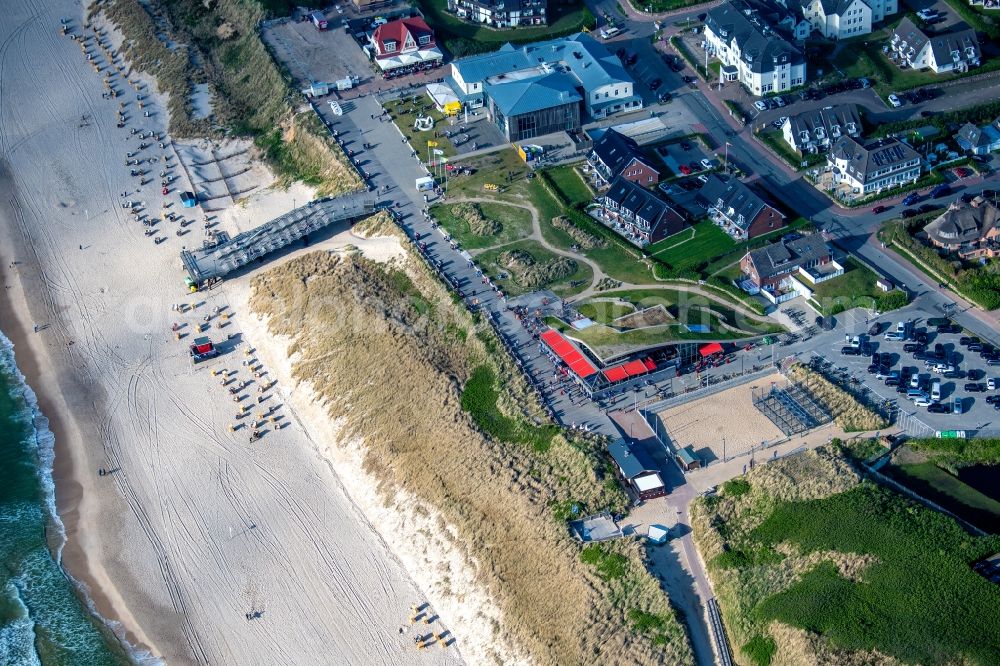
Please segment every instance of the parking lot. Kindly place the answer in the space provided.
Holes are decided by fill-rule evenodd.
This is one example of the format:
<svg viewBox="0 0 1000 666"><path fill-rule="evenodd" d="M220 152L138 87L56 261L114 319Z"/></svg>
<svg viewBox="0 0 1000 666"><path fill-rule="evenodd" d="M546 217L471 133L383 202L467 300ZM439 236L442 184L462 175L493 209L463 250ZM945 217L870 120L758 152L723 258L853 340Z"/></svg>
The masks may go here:
<svg viewBox="0 0 1000 666"><path fill-rule="evenodd" d="M1000 413L985 400L988 395L1000 395L999 390L987 390L989 377L1000 381L1000 365L990 366L979 350L970 351L962 342L968 334L963 332L940 332L926 320L914 319L908 329L910 339L899 341L886 340L885 332L896 330L897 322L883 319L877 336L858 336L869 355L847 355L840 352L846 341L841 339L838 347L823 355L832 363L832 371L843 380L864 387L880 400L894 402L901 411L925 425L927 436L934 436L932 431L960 429L977 430L985 428L993 429L993 425ZM918 387L942 407L930 407L917 404L907 397L907 392ZM926 360L915 356L911 350L917 337L926 340L926 352L933 357L936 350L939 357ZM887 385L883 375L892 373L899 378L899 386ZM939 382L940 394L930 395L935 382ZM956 398L961 406L960 413L953 413ZM873 364L872 354L880 355L879 363ZM949 365L955 369L952 373L945 369ZM937 414L928 410L944 410ZM974 384L979 390L971 390Z"/></svg>
<svg viewBox="0 0 1000 666"><path fill-rule="evenodd" d="M675 176L684 176L696 174L710 169L719 166L719 162L712 153L699 141L693 138L675 142L671 142L655 147L655 151L662 161Z"/></svg>

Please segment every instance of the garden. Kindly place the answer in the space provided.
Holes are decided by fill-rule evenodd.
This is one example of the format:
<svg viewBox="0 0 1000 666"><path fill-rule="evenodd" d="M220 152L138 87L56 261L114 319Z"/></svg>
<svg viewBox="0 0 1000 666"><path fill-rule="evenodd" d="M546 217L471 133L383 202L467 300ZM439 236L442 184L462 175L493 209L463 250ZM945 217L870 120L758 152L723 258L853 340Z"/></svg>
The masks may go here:
<svg viewBox="0 0 1000 666"><path fill-rule="evenodd" d="M875 284L879 278L877 274L854 258L847 258L843 263L845 270L844 274L813 286L813 300L818 310L826 315L832 315L856 307L861 307L886 312L905 306L909 302L905 291L894 289L885 293Z"/></svg>

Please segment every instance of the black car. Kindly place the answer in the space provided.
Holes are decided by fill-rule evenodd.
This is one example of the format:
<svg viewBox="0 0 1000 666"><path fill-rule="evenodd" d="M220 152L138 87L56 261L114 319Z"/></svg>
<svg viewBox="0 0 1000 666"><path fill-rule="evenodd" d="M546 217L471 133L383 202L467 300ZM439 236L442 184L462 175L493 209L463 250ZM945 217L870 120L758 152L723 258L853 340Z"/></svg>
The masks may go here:
<svg viewBox="0 0 1000 666"><path fill-rule="evenodd" d="M924 350L915 352L913 356L915 360L927 360L933 358L933 354Z"/></svg>
<svg viewBox="0 0 1000 666"><path fill-rule="evenodd" d="M978 342L973 342L968 345L968 351L973 352L981 352L984 347L982 343Z"/></svg>
<svg viewBox="0 0 1000 666"><path fill-rule="evenodd" d="M946 324L944 325L937 326L936 331L941 334L960 333L962 330L961 326L953 324L950 325Z"/></svg>
<svg viewBox="0 0 1000 666"><path fill-rule="evenodd" d="M1000 366L1000 358L993 357L995 358L989 358L987 361L987 365L992 367L993 366Z"/></svg>
<svg viewBox="0 0 1000 666"><path fill-rule="evenodd" d="M654 91L658 89L662 84L662 79L658 78L651 80L649 88Z"/></svg>
<svg viewBox="0 0 1000 666"><path fill-rule="evenodd" d="M933 403L927 406L927 411L930 413L940 413L942 414L949 413L949 409L946 405L939 403Z"/></svg>
<svg viewBox="0 0 1000 666"><path fill-rule="evenodd" d="M927 344L929 339L926 331L921 330L917 332L915 338L917 342L923 345Z"/></svg>
<svg viewBox="0 0 1000 666"><path fill-rule="evenodd" d="M875 374L879 369L879 365L877 364L872 364L867 367L867 372L871 374Z"/></svg>
<svg viewBox="0 0 1000 666"><path fill-rule="evenodd" d="M975 369L970 369L968 372L968 378L973 381L981 380L985 377L985 373L983 370Z"/></svg>
<svg viewBox="0 0 1000 666"><path fill-rule="evenodd" d="M994 395L990 395L986 396L985 400L987 404L995 403L1000 404L1000 395Z"/></svg>
<svg viewBox="0 0 1000 666"><path fill-rule="evenodd" d="M926 214L938 209L938 207L932 204L927 203L922 205L917 208L917 212L920 214Z"/></svg>
<svg viewBox="0 0 1000 666"><path fill-rule="evenodd" d="M671 101L672 95L668 92L661 92L658 96L658 101L661 103L665 103Z"/></svg>
<svg viewBox="0 0 1000 666"><path fill-rule="evenodd" d="M910 208L904 209L901 213L901 217L904 219L908 219L916 216L919 214L917 210Z"/></svg>
<svg viewBox="0 0 1000 666"><path fill-rule="evenodd" d="M969 382L964 385L964 390L967 392L985 392L985 385L981 383ZM971 370L970 373L971 376Z"/></svg>
<svg viewBox="0 0 1000 666"><path fill-rule="evenodd" d="M962 371L957 369L955 370L949 370L942 373L942 378L952 379L956 379L963 378L966 374Z"/></svg>
<svg viewBox="0 0 1000 666"><path fill-rule="evenodd" d="M963 346L967 346L971 341L972 339L968 336L962 336L959 340L959 345Z"/></svg>
<svg viewBox="0 0 1000 666"><path fill-rule="evenodd" d="M886 386L900 386L900 377L889 377L884 380Z"/></svg>
<svg viewBox="0 0 1000 666"><path fill-rule="evenodd" d="M840 352L844 355L855 356L860 354L860 350L858 348L850 346L843 346Z"/></svg>

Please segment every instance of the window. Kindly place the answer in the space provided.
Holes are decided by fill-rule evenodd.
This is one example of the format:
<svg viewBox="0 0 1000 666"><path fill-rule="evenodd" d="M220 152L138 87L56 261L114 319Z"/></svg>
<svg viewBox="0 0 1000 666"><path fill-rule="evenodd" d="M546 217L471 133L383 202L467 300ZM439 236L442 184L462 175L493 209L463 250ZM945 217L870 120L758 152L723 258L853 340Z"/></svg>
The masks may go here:
<svg viewBox="0 0 1000 666"><path fill-rule="evenodd" d="M419 45L425 45L429 43L430 41L430 36L428 35L423 35L418 38Z"/></svg>
<svg viewBox="0 0 1000 666"><path fill-rule="evenodd" d="M392 40L384 42L385 52L390 53L396 51L397 46L397 42Z"/></svg>

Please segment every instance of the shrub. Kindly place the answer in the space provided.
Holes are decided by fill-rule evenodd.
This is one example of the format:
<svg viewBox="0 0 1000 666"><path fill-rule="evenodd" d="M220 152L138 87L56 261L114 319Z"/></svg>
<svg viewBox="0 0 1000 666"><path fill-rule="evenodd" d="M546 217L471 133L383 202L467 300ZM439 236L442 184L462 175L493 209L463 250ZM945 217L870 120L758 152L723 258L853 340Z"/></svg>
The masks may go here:
<svg viewBox="0 0 1000 666"><path fill-rule="evenodd" d="M454 206L452 210L454 215L466 221L472 233L481 236L494 236L498 234L502 231L503 227L498 221L485 217L480 206L475 203L459 203Z"/></svg>
<svg viewBox="0 0 1000 666"><path fill-rule="evenodd" d="M605 239L595 235L583 229L572 222L568 217L563 215L552 218L552 226L565 232L583 249L592 249L605 247L608 243Z"/></svg>
<svg viewBox="0 0 1000 666"><path fill-rule="evenodd" d="M768 636L757 635L741 647L742 652L748 656L758 666L769 666L777 650L777 646L774 640Z"/></svg>
<svg viewBox="0 0 1000 666"><path fill-rule="evenodd" d="M723 493L729 497L737 497L746 494L750 489L750 484L748 480L742 477L737 477L725 482L722 486Z"/></svg>
<svg viewBox="0 0 1000 666"><path fill-rule="evenodd" d="M628 560L623 554L606 551L600 544L592 544L584 547L580 554L580 560L596 569L599 576L606 581L621 578L626 576Z"/></svg>

